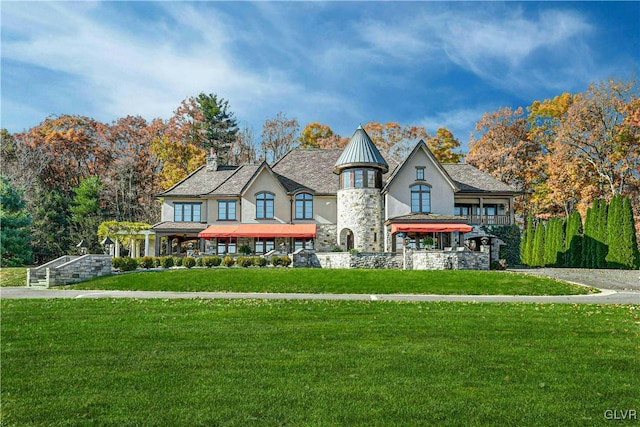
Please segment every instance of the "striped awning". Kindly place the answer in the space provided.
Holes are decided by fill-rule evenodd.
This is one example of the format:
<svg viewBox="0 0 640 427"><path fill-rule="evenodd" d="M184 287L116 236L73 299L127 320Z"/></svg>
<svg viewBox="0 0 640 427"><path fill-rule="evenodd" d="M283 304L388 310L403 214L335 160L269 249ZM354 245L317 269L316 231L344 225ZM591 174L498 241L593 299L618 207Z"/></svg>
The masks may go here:
<svg viewBox="0 0 640 427"><path fill-rule="evenodd" d="M394 234L400 232L408 233L411 232L417 233L438 232L459 232L466 233L472 231L473 227L463 223L393 223L391 226L391 233Z"/></svg>
<svg viewBox="0 0 640 427"><path fill-rule="evenodd" d="M284 237L285 238L314 238L316 235L316 224L239 224L235 225L210 225L204 230L200 232L198 236L202 238L216 238L239 237L268 238Z"/></svg>

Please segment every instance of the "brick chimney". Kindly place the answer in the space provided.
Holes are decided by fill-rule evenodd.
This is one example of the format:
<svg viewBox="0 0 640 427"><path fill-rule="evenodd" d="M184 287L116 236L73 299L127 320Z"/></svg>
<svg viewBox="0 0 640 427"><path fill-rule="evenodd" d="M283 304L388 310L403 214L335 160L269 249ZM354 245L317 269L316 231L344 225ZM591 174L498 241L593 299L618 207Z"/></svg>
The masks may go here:
<svg viewBox="0 0 640 427"><path fill-rule="evenodd" d="M207 154L206 161L206 170L209 171L217 171L218 167L218 157L216 152L214 148L210 148L210 152L208 156Z"/></svg>

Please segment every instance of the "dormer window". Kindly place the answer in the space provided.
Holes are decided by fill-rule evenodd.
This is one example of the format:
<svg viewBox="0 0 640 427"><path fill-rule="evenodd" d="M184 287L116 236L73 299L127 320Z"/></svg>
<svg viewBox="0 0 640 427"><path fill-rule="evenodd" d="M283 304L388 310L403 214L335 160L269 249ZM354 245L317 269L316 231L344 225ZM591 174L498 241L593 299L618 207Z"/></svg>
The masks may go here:
<svg viewBox="0 0 640 427"><path fill-rule="evenodd" d="M423 167L416 167L416 180L419 181L424 181L425 179L425 168Z"/></svg>

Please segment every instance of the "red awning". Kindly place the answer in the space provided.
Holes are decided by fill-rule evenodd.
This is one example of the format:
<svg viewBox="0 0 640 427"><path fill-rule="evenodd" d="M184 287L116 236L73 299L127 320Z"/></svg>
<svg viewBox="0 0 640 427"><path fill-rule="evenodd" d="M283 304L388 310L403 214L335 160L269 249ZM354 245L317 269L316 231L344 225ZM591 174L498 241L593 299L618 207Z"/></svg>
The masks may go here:
<svg viewBox="0 0 640 427"><path fill-rule="evenodd" d="M281 237L304 238L312 238L316 236L316 224L239 224L237 225L211 225L199 233L199 238L238 237L269 238Z"/></svg>
<svg viewBox="0 0 640 427"><path fill-rule="evenodd" d="M394 234L400 232L414 232L418 233L435 232L462 232L464 233L472 231L474 227L461 223L395 223L391 225L391 233Z"/></svg>

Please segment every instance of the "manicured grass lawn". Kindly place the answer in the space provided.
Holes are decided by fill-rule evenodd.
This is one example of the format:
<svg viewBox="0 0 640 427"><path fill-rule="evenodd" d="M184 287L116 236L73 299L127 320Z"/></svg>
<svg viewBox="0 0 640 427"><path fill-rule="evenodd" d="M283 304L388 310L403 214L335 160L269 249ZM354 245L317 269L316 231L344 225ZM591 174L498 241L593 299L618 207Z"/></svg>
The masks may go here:
<svg viewBox="0 0 640 427"><path fill-rule="evenodd" d="M132 299L66 300L2 300L2 423L7 426L104 425L238 425L352 425L375 426L400 425L531 425L578 426L613 425L604 416L606 410L640 409L640 307L634 306L316 301L216 300L136 300Z"/></svg>
<svg viewBox="0 0 640 427"><path fill-rule="evenodd" d="M484 295L498 294L513 295L559 295L586 294L595 290L551 279L507 272L473 271L419 271L323 269L257 268L215 269L181 269L120 274L96 279L72 286L77 289L178 291L222 291L245 292L390 294L396 293Z"/></svg>
<svg viewBox="0 0 640 427"><path fill-rule="evenodd" d="M26 267L18 267L16 268L0 268L0 286L26 286Z"/></svg>

